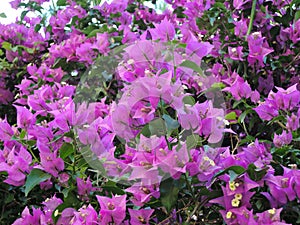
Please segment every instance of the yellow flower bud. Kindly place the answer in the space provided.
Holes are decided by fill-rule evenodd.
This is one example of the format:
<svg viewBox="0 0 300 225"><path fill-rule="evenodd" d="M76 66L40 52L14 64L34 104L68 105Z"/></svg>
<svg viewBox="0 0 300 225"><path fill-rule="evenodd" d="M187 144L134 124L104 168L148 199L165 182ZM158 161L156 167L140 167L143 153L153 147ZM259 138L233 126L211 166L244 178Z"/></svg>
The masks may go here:
<svg viewBox="0 0 300 225"><path fill-rule="evenodd" d="M235 195L235 199L240 200L242 199L242 194L238 193L236 194Z"/></svg>
<svg viewBox="0 0 300 225"><path fill-rule="evenodd" d="M229 210L226 214L226 218L229 219L232 217L232 212L230 211Z"/></svg>
<svg viewBox="0 0 300 225"><path fill-rule="evenodd" d="M210 160L209 157L205 156L202 158L206 161L209 161Z"/></svg>
<svg viewBox="0 0 300 225"><path fill-rule="evenodd" d="M240 203L241 202L237 199L233 199L231 202L232 206L234 207L238 207Z"/></svg>
<svg viewBox="0 0 300 225"><path fill-rule="evenodd" d="M215 166L215 162L212 160L209 161L209 162L211 166Z"/></svg>
<svg viewBox="0 0 300 225"><path fill-rule="evenodd" d="M274 207L273 209L269 209L268 212L269 214L274 215L276 213L276 209Z"/></svg>
<svg viewBox="0 0 300 225"><path fill-rule="evenodd" d="M236 189L235 182L230 181L229 184L229 188L231 191L235 191Z"/></svg>

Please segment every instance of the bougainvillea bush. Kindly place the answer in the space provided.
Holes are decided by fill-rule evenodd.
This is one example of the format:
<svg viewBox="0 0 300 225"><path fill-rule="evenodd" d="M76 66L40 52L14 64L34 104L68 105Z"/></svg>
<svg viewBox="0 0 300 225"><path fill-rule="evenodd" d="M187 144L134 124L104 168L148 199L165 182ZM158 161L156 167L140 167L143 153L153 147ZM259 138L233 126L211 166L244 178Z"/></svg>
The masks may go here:
<svg viewBox="0 0 300 225"><path fill-rule="evenodd" d="M174 0L157 1L135 0L116 0L108 2L81 0L13 0L10 5L23 13L15 23L6 25L0 24L0 147L0 209L0 224L59 224L114 225L129 224L235 224L239 225L274 224L300 224L300 85L299 81L300 47L300 0Z"/></svg>

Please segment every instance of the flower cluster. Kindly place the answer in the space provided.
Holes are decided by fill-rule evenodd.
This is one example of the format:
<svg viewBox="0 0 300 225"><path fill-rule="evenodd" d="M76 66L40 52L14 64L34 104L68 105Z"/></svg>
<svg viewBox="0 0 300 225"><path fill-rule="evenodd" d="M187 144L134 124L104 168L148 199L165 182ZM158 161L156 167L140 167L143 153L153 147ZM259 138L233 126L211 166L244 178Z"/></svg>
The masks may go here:
<svg viewBox="0 0 300 225"><path fill-rule="evenodd" d="M300 86L299 82L300 38L299 1L263 0L209 0L203 1L181 0L150 1L146 0L115 0L102 3L96 0L57 0L45 5L46 0L13 0L11 6L24 11L15 23L0 26L0 154L1 224L68 224L85 225L196 224L297 224L300 220L300 145ZM35 12L35 17L27 16L27 12Z"/></svg>

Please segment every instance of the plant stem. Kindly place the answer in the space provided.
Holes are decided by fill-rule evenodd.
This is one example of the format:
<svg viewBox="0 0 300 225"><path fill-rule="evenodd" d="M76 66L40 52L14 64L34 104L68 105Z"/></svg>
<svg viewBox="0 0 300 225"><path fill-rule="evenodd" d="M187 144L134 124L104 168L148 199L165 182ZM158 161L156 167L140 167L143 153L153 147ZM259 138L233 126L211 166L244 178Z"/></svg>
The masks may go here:
<svg viewBox="0 0 300 225"><path fill-rule="evenodd" d="M250 20L247 32L246 38L247 40L247 36L251 33L252 28L255 15L256 7L257 0L253 0L252 5L251 11Z"/></svg>
<svg viewBox="0 0 300 225"><path fill-rule="evenodd" d="M56 7L54 1L52 0L51 3L52 1L52 6L55 13L56 11Z"/></svg>
<svg viewBox="0 0 300 225"><path fill-rule="evenodd" d="M188 189L190 192L194 200L196 200L194 193L192 189L192 187L188 179L188 175L189 174L185 173L185 179Z"/></svg>
<svg viewBox="0 0 300 225"><path fill-rule="evenodd" d="M190 214L189 216L188 214L188 218L187 218L185 223L187 223L187 225L190 221L192 217L196 212L198 209L200 205L201 207L201 203L200 202L196 202L196 204L193 210Z"/></svg>
<svg viewBox="0 0 300 225"><path fill-rule="evenodd" d="M29 150L29 151L33 157L36 162L39 162L38 158L36 157L31 148L32 147L28 147L27 150Z"/></svg>
<svg viewBox="0 0 300 225"><path fill-rule="evenodd" d="M279 121L275 121L275 123L276 123L282 128L286 130L287 129L285 125Z"/></svg>

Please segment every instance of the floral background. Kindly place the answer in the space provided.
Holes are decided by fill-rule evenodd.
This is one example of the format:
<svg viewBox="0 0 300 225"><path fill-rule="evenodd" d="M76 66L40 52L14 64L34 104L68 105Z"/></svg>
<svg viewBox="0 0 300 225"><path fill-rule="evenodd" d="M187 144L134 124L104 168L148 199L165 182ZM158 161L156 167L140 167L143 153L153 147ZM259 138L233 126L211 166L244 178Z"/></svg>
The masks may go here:
<svg viewBox="0 0 300 225"><path fill-rule="evenodd" d="M15 0L10 3L12 7L21 11L20 18L12 24L0 24L0 99L0 224L112 224L240 224L300 224L300 123L300 91L299 74L300 52L300 0L167 0L163 1L129 0L103 2L96 0Z"/></svg>

